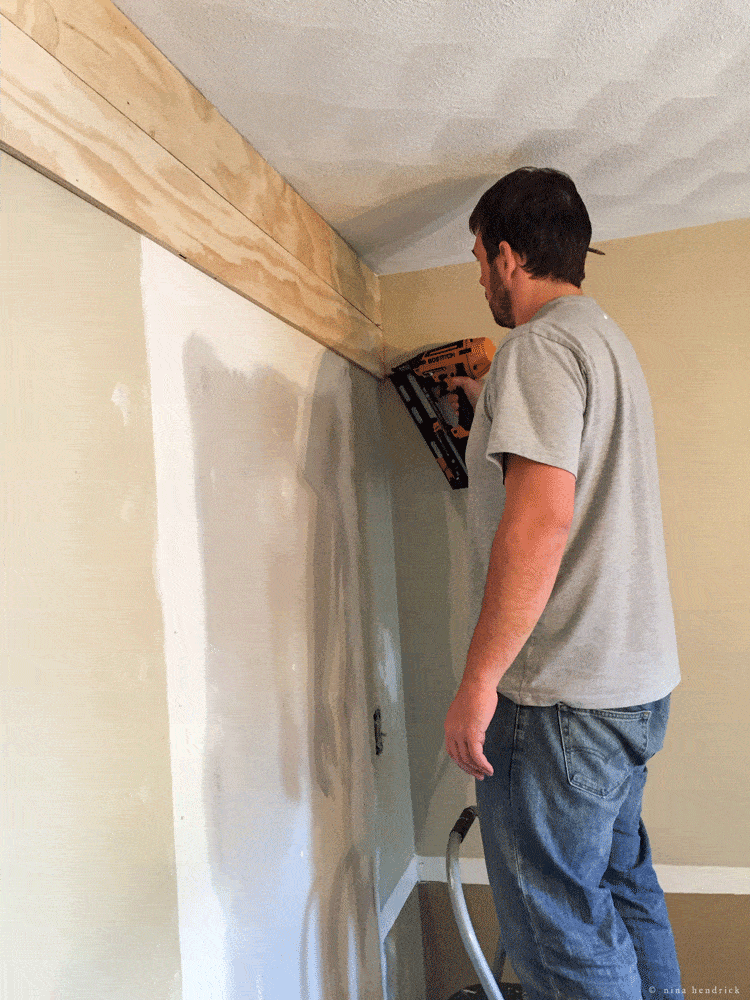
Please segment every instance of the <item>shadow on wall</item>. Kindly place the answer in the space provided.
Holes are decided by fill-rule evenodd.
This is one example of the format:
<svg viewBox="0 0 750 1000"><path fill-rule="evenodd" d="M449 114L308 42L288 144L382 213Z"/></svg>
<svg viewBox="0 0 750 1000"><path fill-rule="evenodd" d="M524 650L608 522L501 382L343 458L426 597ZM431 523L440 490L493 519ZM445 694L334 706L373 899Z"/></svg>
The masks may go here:
<svg viewBox="0 0 750 1000"><path fill-rule="evenodd" d="M362 781L370 758L368 707L364 659L365 601L362 594L359 514L354 483L355 450L353 438L351 366L327 351L322 357L311 392L309 424L299 472L302 482L315 496L317 509L312 544L308 546L308 663L313 676L309 691L309 741L315 787L326 796L336 821L326 829L316 825L318 874L306 911L306 938L301 949L301 975L305 998L313 995L304 958L309 952L312 920L322 920L327 935L321 943L326 998L378 996L379 976L372 973L380 968L372 840L372 783ZM338 828L347 838L331 876L322 871ZM355 915L353 950L347 940L349 914Z"/></svg>
<svg viewBox="0 0 750 1000"><path fill-rule="evenodd" d="M260 981L279 984L284 980L304 998L376 997L379 986L379 959L372 856L368 841L370 799L363 762L369 760L364 690L356 502L352 480L349 364L326 352L307 392L273 368L260 368L251 376L225 367L208 343L193 335L184 350L185 381L193 425L197 502L205 582L207 721L204 795L214 884L227 918L228 997L256 997Z"/></svg>
<svg viewBox="0 0 750 1000"><path fill-rule="evenodd" d="M446 754L444 743L444 720L462 674L472 626L471 609L479 595L472 594L466 559L465 492L452 491L392 386L388 387L382 402L382 418L387 441L391 478L401 652L416 848L418 854L442 854L451 827L467 802L467 779Z"/></svg>

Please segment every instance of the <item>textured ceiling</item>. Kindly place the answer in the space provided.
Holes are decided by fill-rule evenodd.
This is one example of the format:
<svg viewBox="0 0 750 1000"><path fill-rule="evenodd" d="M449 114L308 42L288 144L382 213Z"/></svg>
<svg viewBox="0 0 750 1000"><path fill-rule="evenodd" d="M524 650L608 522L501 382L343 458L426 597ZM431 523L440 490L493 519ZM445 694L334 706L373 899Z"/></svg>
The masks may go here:
<svg viewBox="0 0 750 1000"><path fill-rule="evenodd" d="M480 194L503 172L525 164L554 166L571 174L589 207L596 241L750 216L750 0L256 0L117 0L117 5L248 140L379 274L411 270L471 260L467 217Z"/></svg>

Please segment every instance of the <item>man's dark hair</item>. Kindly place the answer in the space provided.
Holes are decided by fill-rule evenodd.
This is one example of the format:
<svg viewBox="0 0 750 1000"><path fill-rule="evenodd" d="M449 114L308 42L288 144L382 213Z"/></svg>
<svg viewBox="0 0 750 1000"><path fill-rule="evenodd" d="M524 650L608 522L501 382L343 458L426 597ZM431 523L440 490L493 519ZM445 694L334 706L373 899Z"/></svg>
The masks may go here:
<svg viewBox="0 0 750 1000"><path fill-rule="evenodd" d="M503 177L484 193L471 214L469 226L474 235L480 235L490 265L499 253L499 244L505 240L524 260L524 268L531 276L568 282L579 288L585 276L584 265L592 231L588 212L570 176L551 168L522 167Z"/></svg>

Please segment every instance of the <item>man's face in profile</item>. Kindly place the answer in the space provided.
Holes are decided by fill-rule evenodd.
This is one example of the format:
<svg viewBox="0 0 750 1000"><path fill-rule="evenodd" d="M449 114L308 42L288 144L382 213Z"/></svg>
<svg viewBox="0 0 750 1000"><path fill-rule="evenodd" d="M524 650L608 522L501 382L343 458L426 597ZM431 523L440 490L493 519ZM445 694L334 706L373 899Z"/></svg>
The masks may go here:
<svg viewBox="0 0 750 1000"><path fill-rule="evenodd" d="M509 289L505 286L497 264L498 258L490 265L487 260L487 255L480 235L477 235L473 251L474 255L480 263L480 283L485 290L485 295L495 322L504 328L513 329L515 325Z"/></svg>

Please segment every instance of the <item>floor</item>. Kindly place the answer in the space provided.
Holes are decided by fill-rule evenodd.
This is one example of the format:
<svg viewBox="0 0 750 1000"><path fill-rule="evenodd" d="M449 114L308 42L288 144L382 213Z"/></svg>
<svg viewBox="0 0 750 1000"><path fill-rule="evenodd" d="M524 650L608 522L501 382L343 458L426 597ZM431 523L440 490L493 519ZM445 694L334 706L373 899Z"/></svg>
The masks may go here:
<svg viewBox="0 0 750 1000"><path fill-rule="evenodd" d="M685 996L735 996L750 1000L750 895L669 894L667 900L682 972L682 986ZM453 919L446 884L429 881L418 886L422 919L427 997L431 1000L445 1000L462 987L477 982L477 977L466 955ZM497 923L488 886L466 885L465 890L467 905L481 945L491 964L497 935ZM513 983L518 979L507 966L503 979Z"/></svg>

